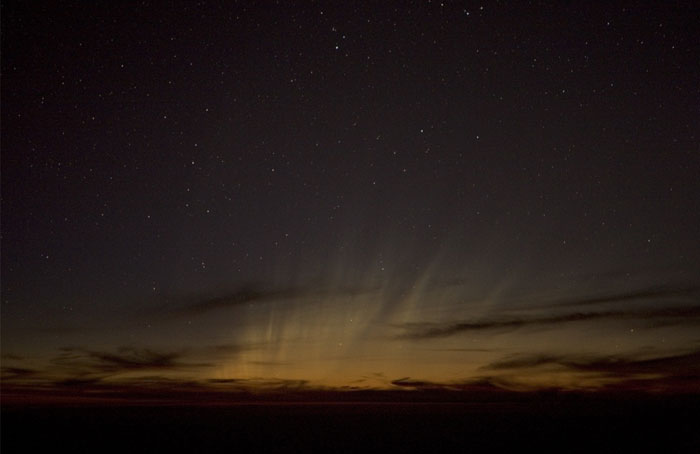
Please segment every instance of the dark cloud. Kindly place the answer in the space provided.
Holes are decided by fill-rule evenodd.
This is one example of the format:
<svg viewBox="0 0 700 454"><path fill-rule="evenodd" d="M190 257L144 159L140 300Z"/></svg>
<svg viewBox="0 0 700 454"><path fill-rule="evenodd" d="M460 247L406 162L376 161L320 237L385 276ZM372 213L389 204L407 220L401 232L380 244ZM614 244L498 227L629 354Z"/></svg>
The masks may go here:
<svg viewBox="0 0 700 454"><path fill-rule="evenodd" d="M618 303L632 301L648 300L667 301L671 300L674 301L682 300L683 302L700 301L700 287L691 285L679 286L662 285L664 286L655 286L633 291L611 293L606 295L565 299L538 306L529 306L535 308L563 306L583 306L612 303Z"/></svg>
<svg viewBox="0 0 700 454"><path fill-rule="evenodd" d="M223 296L203 299L189 303L175 311L177 315L190 316L194 316L220 309L239 306L250 303L265 302L280 299L287 299L299 297L302 294L300 290L295 288L279 289L274 290L250 284L238 288L240 289Z"/></svg>
<svg viewBox="0 0 700 454"><path fill-rule="evenodd" d="M188 372L214 366L215 362L201 362L202 358L216 359L221 356L229 356L255 347L251 345L222 344L185 351L162 351L146 348L122 347L114 351L104 351L78 347L59 347L59 354L52 359L49 366L40 370L12 367L3 367L2 372L3 381L11 380L15 383L42 383L49 385L64 387L88 388L98 385L103 389L108 385L104 382L138 388L151 388L155 385L167 387L181 387L188 383L180 379L172 380L159 375L144 375L138 378L121 376L126 373L131 374L141 372L147 373L151 372L167 374L173 372Z"/></svg>
<svg viewBox="0 0 700 454"><path fill-rule="evenodd" d="M663 384L668 385L670 389L678 389L677 385L683 383L685 389L691 384L696 390L700 390L700 350L650 358L646 357L626 356L559 355L555 354L519 355L507 357L483 367L483 369L493 371L524 371L553 366L576 372L592 373L607 378L620 379L615 386L621 388L626 383L630 384L637 383L637 388L648 389Z"/></svg>
<svg viewBox="0 0 700 454"><path fill-rule="evenodd" d="M33 369L14 367L2 367L0 370L1 376L2 381L12 380L23 379L37 375L37 371Z"/></svg>
<svg viewBox="0 0 700 454"><path fill-rule="evenodd" d="M651 392L680 393L697 395L700 394L700 374L696 373L674 375L672 374L656 377L644 377L638 378L632 377L612 383L606 385L602 391L633 391L646 393Z"/></svg>
<svg viewBox="0 0 700 454"><path fill-rule="evenodd" d="M412 379L408 377L403 378L391 381L391 385L409 389L427 391L449 391L472 392L482 393L487 392L503 392L508 389L506 384L501 380L491 377L481 377L470 380L451 382L436 382Z"/></svg>
<svg viewBox="0 0 700 454"><path fill-rule="evenodd" d="M441 387L440 385L426 381L414 380L409 377L398 379L391 381L392 385L403 387L417 388L436 387Z"/></svg>
<svg viewBox="0 0 700 454"><path fill-rule="evenodd" d="M161 353L146 349L139 350L131 347L131 349L122 350L117 354L105 352L95 352L91 351L87 353L91 358L97 360L100 366L104 370L129 370L152 369L169 369L182 367L176 361L181 355L177 353Z"/></svg>
<svg viewBox="0 0 700 454"><path fill-rule="evenodd" d="M700 322L700 306L682 306L678 307L655 309L641 309L589 312L577 312L535 317L505 317L488 319L471 322L465 322L446 324L422 323L412 323L401 326L407 331L397 337L404 339L420 339L443 338L462 333L489 330L514 330L520 328L553 325L577 322L609 319L614 320L637 319L649 321L654 326L659 326L673 324L688 324Z"/></svg>
<svg viewBox="0 0 700 454"><path fill-rule="evenodd" d="M241 286L237 289L227 294L215 297L199 297L189 298L187 302L174 309L170 308L170 314L174 316L185 316L189 317L201 315L213 311L241 306L248 304L290 300L305 298L332 297L355 296L379 290L377 287L331 287L324 285L315 285L280 288L250 283ZM159 310L159 315L162 315L162 310Z"/></svg>
<svg viewBox="0 0 700 454"><path fill-rule="evenodd" d="M609 376L618 376L623 377L638 374L684 375L689 373L698 374L700 370L700 350L688 353L677 355L643 359L620 357L615 356L589 359L562 358L555 360L560 364L571 369L589 372L599 372Z"/></svg>
<svg viewBox="0 0 700 454"><path fill-rule="evenodd" d="M175 352L161 352L150 349L142 349L131 347L121 347L117 352L97 351L75 348L63 348L61 354L52 361L55 365L76 373L86 374L90 373L113 374L132 371L145 370L173 370L206 367L211 365L204 363L188 363L182 361L184 354Z"/></svg>
<svg viewBox="0 0 700 454"><path fill-rule="evenodd" d="M54 385L61 387L72 387L83 388L92 386L97 384L102 381L103 377L91 377L81 378L78 377L74 378L69 378L61 380L55 380Z"/></svg>
<svg viewBox="0 0 700 454"><path fill-rule="evenodd" d="M496 370L513 369L525 369L534 368L545 365L560 365L567 361L565 356L540 354L542 355L511 355L506 358L489 364L482 369Z"/></svg>
<svg viewBox="0 0 700 454"><path fill-rule="evenodd" d="M286 390L301 389L307 387L309 382L306 380L271 378L228 378L226 379L210 379L206 382L212 385L227 385L233 389L244 390Z"/></svg>
<svg viewBox="0 0 700 454"><path fill-rule="evenodd" d="M100 394L110 393L122 393L126 395L147 395L151 394L155 395L167 392L199 391L204 392L212 390L206 384L193 380L174 378L158 375L151 375L105 380L108 376L90 375L92 376L74 377L64 379L52 380L51 385L61 388L79 388L85 391L99 391Z"/></svg>
<svg viewBox="0 0 700 454"><path fill-rule="evenodd" d="M292 363L287 362L277 361L248 361L248 364L262 366L287 366L291 364Z"/></svg>

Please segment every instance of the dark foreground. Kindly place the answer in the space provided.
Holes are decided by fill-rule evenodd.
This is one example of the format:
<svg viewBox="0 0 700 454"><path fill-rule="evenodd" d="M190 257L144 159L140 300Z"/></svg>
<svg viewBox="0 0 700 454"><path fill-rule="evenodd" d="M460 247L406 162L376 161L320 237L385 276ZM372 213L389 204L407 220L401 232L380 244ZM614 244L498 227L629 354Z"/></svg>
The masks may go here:
<svg viewBox="0 0 700 454"><path fill-rule="evenodd" d="M700 414L697 397L674 399L548 401L479 403L255 403L221 406L15 406L5 406L2 410L2 452L156 452L369 452L472 452L526 450L557 452L700 452Z"/></svg>

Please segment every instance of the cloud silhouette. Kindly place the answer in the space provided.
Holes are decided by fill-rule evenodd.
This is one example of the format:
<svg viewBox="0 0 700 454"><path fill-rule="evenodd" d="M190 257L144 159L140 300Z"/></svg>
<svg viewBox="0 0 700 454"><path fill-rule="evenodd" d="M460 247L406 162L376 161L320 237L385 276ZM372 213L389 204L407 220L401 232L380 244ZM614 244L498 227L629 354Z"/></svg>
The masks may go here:
<svg viewBox="0 0 700 454"><path fill-rule="evenodd" d="M295 288L291 288L272 290L248 284L226 295L218 297L201 299L187 304L175 311L176 315L189 316L194 316L203 314L212 311L232 307L240 306L248 303L263 302L280 299L291 298L295 298L300 295L300 291Z"/></svg>
<svg viewBox="0 0 700 454"><path fill-rule="evenodd" d="M700 306L681 306L676 307L653 309L640 309L588 312L573 312L555 315L547 315L536 317L504 317L454 323L410 323L399 326L406 331L396 338L416 340L449 337L457 334L488 330L514 330L520 328L552 325L605 319L616 320L637 319L651 321L653 326L664 326L672 324L695 324L700 322Z"/></svg>
<svg viewBox="0 0 700 454"><path fill-rule="evenodd" d="M82 375L91 374L114 374L142 370L175 370L205 367L212 366L207 363L194 363L182 362L183 354L174 352L160 352L150 349L141 349L133 347L122 347L116 352L98 351L76 348L63 348L61 354L53 359L53 363L60 368L69 372Z"/></svg>
<svg viewBox="0 0 700 454"><path fill-rule="evenodd" d="M277 378L227 378L225 379L210 379L206 382L211 385L226 385L229 389L240 390L273 390L277 391L284 390L300 390L308 386L309 382L306 380Z"/></svg>
<svg viewBox="0 0 700 454"><path fill-rule="evenodd" d="M247 364L261 366L268 366L272 367L283 366L288 366L292 364L293 363L282 361L248 361Z"/></svg>
<svg viewBox="0 0 700 454"><path fill-rule="evenodd" d="M535 368L545 365L556 365L571 369L580 371L605 373L606 375L625 376L636 374L660 373L664 374L677 373L700 372L700 350L692 352L653 358L639 358L620 356L603 356L599 357L591 356L561 355L521 355L500 360L485 366L486 369L494 370Z"/></svg>
<svg viewBox="0 0 700 454"><path fill-rule="evenodd" d="M90 377L82 378L77 377L73 378L70 378L59 380L54 381L53 384L60 387L70 387L83 388L92 386L97 384L103 380L103 377Z"/></svg>
<svg viewBox="0 0 700 454"><path fill-rule="evenodd" d="M531 354L511 355L481 368L492 372L513 371L520 373L528 370L535 371L539 368L551 366L555 366L570 371L597 375L601 377L616 379L615 383L610 386L620 389L628 389L632 387L642 389L664 388L677 390L682 389L693 389L700 392L700 350L650 358L646 357L626 356L567 355L557 354Z"/></svg>
<svg viewBox="0 0 700 454"><path fill-rule="evenodd" d="M408 377L403 378L391 381L392 385L402 388L407 389L425 391L447 391L467 393L492 393L496 392L501 393L509 391L508 386L504 381L493 377L480 377L463 381L445 382L437 382L412 379Z"/></svg>
<svg viewBox="0 0 700 454"><path fill-rule="evenodd" d="M38 375L38 371L32 369L16 367L2 367L0 370L0 378L2 381L19 380Z"/></svg>
<svg viewBox="0 0 700 454"><path fill-rule="evenodd" d="M355 296L379 290L378 287L331 287L324 285L315 285L277 288L259 284L248 283L225 295L214 297L199 297L189 298L183 305L165 310L172 316L179 317L192 317L219 310L243 306L247 304L262 303L277 301L293 300L302 298ZM164 310L160 309L157 314L162 315Z"/></svg>
<svg viewBox="0 0 700 454"><path fill-rule="evenodd" d="M612 303L647 300L653 299L657 301L682 300L686 303L700 301L700 287L691 285L659 285L633 291L619 292L603 295L566 299L562 299L541 305L529 306L532 308L542 308L572 306L585 306Z"/></svg>

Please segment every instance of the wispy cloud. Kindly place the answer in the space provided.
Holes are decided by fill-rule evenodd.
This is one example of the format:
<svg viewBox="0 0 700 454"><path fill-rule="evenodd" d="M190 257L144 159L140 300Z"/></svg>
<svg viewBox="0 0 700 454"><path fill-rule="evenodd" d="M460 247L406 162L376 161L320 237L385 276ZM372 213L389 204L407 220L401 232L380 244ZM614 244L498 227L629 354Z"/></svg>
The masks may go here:
<svg viewBox="0 0 700 454"><path fill-rule="evenodd" d="M171 307L164 312L177 317L192 317L215 311L243 306L249 304L296 300L304 298L335 297L355 296L379 290L375 287L359 288L345 287L332 287L321 285L315 285L278 288L259 284L246 284L226 294L214 297L192 297L182 304ZM164 313L159 309L159 315Z"/></svg>
<svg viewBox="0 0 700 454"><path fill-rule="evenodd" d="M485 366L481 369L492 373L513 372L520 374L529 372L536 373L552 367L566 371L585 374L613 380L611 386L618 388L629 388L631 383L640 389L668 388L673 390L688 389L700 390L700 350L652 357L637 355L618 356L561 354L521 354L508 356Z"/></svg>
<svg viewBox="0 0 700 454"><path fill-rule="evenodd" d="M223 385L229 387L230 389L243 390L299 390L307 387L309 383L307 380L272 378L227 378L225 379L210 379L206 382L212 385Z"/></svg>
<svg viewBox="0 0 700 454"><path fill-rule="evenodd" d="M655 326L678 324L695 324L700 323L700 306L681 306L676 307L653 309L639 309L604 311L586 312L572 312L563 314L528 317L513 317L505 316L480 320L454 323L410 323L400 326L406 331L397 338L418 340L421 339L444 338L463 333L490 330L513 330L521 328L553 325L596 320L618 320L637 319L651 321Z"/></svg>
<svg viewBox="0 0 700 454"><path fill-rule="evenodd" d="M646 300L654 300L658 302L682 302L684 303L700 301L700 287L692 285L658 285L637 290L622 292L618 292L592 296L556 300L539 305L530 305L531 308L545 308L554 307L598 305L614 303L634 302L638 302Z"/></svg>
<svg viewBox="0 0 700 454"><path fill-rule="evenodd" d="M104 377L98 376L93 376L91 377L74 377L62 379L55 380L53 384L60 387L70 387L83 388L92 386L97 384L102 381Z"/></svg>
<svg viewBox="0 0 700 454"><path fill-rule="evenodd" d="M672 324L688 324L700 322L700 286L689 285L657 285L629 291L544 301L529 301L521 306L516 306L518 313L504 310L489 317L452 323L409 323L399 326L405 331L397 337L407 339L425 339L447 337L461 333L491 330L507 331L522 328L608 319L612 320L639 319L650 321L656 326ZM613 305L603 310L591 310L595 305ZM575 311L564 312L573 308L580 308Z"/></svg>
<svg viewBox="0 0 700 454"><path fill-rule="evenodd" d="M604 373L609 376L619 376L623 377L638 374L685 374L689 373L700 374L700 351L693 351L680 354L649 358L637 358L633 356L591 356L569 355L519 355L508 357L485 366L485 369L494 370L530 369L550 365L555 365L576 371Z"/></svg>
<svg viewBox="0 0 700 454"><path fill-rule="evenodd" d="M239 306L252 303L264 302L281 299L291 299L299 297L302 293L298 288L273 289L266 289L260 286L246 285L228 294L222 296L210 298L202 298L185 304L174 311L175 315L190 316L194 316L221 309Z"/></svg>
<svg viewBox="0 0 700 454"><path fill-rule="evenodd" d="M496 378L490 377L481 377L463 381L443 382L438 382L412 379L408 377L403 378L391 381L391 384L400 388L427 391L449 391L472 392L482 393L487 392L502 392L507 390L507 385L502 381Z"/></svg>
<svg viewBox="0 0 700 454"><path fill-rule="evenodd" d="M116 374L126 372L145 370L175 370L207 367L211 365L206 363L192 363L182 361L184 354L179 352L161 352L150 349L130 347L122 347L115 352L105 351L99 351L77 348L64 348L59 356L53 359L53 364L59 368L70 373L83 375L88 374Z"/></svg>
<svg viewBox="0 0 700 454"><path fill-rule="evenodd" d="M32 369L16 367L2 367L0 370L1 375L0 377L2 381L20 380L32 377L37 375L38 371Z"/></svg>
<svg viewBox="0 0 700 454"><path fill-rule="evenodd" d="M42 367L35 369L20 367L2 367L2 381L7 382L33 384L41 383L63 387L90 387L94 385L106 383L147 384L150 388L153 383L149 377L159 377L158 384L164 384L166 380L174 380L178 386L183 384L183 377L201 375L202 371L243 352L258 348L261 344L219 344L173 351L165 351L149 348L123 347L112 350L98 350L81 347L64 347ZM172 385L173 381L168 381L168 386ZM139 376L138 373L149 374Z"/></svg>
<svg viewBox="0 0 700 454"><path fill-rule="evenodd" d="M248 361L247 364L261 366L277 367L278 366L288 366L292 364L293 363L288 362L278 361Z"/></svg>

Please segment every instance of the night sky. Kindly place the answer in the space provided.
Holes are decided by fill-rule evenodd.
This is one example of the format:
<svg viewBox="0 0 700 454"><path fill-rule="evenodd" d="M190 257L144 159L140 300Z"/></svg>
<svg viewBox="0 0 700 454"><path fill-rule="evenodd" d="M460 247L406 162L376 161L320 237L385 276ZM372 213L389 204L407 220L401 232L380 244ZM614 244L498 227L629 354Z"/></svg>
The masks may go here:
<svg viewBox="0 0 700 454"><path fill-rule="evenodd" d="M20 389L197 387L218 390L382 389L629 390L677 392L700 391L700 10L691 2L174 2L7 2L2 3L2 383Z"/></svg>

